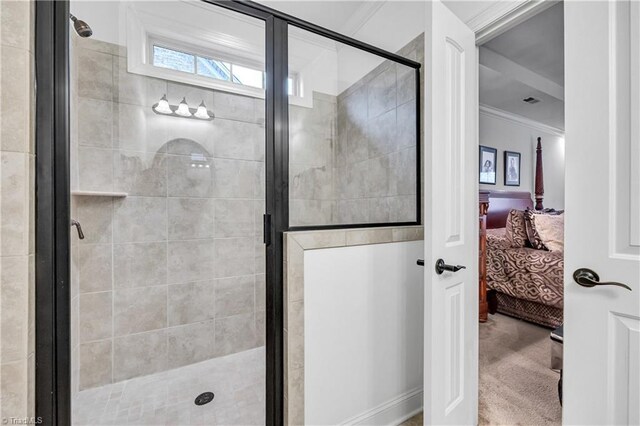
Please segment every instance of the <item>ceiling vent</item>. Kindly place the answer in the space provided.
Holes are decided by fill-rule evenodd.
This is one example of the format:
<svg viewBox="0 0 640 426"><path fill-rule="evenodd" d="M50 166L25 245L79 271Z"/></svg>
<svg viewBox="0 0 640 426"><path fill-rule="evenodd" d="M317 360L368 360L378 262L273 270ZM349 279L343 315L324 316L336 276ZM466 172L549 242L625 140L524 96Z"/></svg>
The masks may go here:
<svg viewBox="0 0 640 426"><path fill-rule="evenodd" d="M522 100L525 102L531 104L535 104L539 102L540 102L540 100L533 97L528 97Z"/></svg>

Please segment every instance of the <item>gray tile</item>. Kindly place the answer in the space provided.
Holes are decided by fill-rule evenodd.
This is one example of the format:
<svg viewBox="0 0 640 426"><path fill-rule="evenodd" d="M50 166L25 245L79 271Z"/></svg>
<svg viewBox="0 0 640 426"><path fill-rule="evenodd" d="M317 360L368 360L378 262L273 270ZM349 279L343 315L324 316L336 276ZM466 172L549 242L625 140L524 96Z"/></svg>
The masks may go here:
<svg viewBox="0 0 640 426"><path fill-rule="evenodd" d="M81 390L101 386L112 383L112 340L101 341L81 344L79 350L79 389Z"/></svg>
<svg viewBox="0 0 640 426"><path fill-rule="evenodd" d="M170 285L168 292L168 322L169 326L188 324L215 318L215 287L213 281L202 281L193 283Z"/></svg>
<svg viewBox="0 0 640 426"><path fill-rule="evenodd" d="M78 96L112 101L113 85L112 55L86 49L79 48L77 51L78 89Z"/></svg>
<svg viewBox="0 0 640 426"><path fill-rule="evenodd" d="M129 197L122 199L116 199L114 207L114 243L137 242L160 241L167 239L167 198L139 197Z"/></svg>
<svg viewBox="0 0 640 426"><path fill-rule="evenodd" d="M216 258L216 253L213 240L193 240L189 241L170 241L168 245L168 284L176 284L207 280L214 277Z"/></svg>
<svg viewBox="0 0 640 426"><path fill-rule="evenodd" d="M13 1L9 1L0 3L0 16L1 22L0 26L2 45L16 47L25 50L33 51L33 42L32 35L34 22L32 19L32 6L29 2Z"/></svg>
<svg viewBox="0 0 640 426"><path fill-rule="evenodd" d="M214 321L203 322L176 327L168 329L167 333L168 337L168 368L174 368L203 361L213 357L215 353L215 332Z"/></svg>
<svg viewBox="0 0 640 426"><path fill-rule="evenodd" d="M108 339L112 337L112 292L105 292L81 294L79 302L79 328L80 342L86 342L98 340Z"/></svg>
<svg viewBox="0 0 640 426"><path fill-rule="evenodd" d="M259 311L256 311L255 316L256 340L256 345L260 346L264 345L266 341L266 313L263 309Z"/></svg>
<svg viewBox="0 0 640 426"><path fill-rule="evenodd" d="M85 191L104 191L108 192L113 190L113 173L112 150L108 149L103 149L91 147L78 147L78 154L79 188Z"/></svg>
<svg viewBox="0 0 640 426"><path fill-rule="evenodd" d="M376 157L396 151L398 147L396 120L396 109L394 108L380 115L374 119L369 121L368 127L369 157L372 158Z"/></svg>
<svg viewBox="0 0 640 426"><path fill-rule="evenodd" d="M127 72L127 57L113 57L114 89L114 102L139 105L149 107L158 102L163 95L167 92L167 81Z"/></svg>
<svg viewBox="0 0 640 426"><path fill-rule="evenodd" d="M167 161L165 155L161 153L138 152L134 151L116 150L113 152L114 176L114 190L127 193L131 196L166 196L167 192Z"/></svg>
<svg viewBox="0 0 640 426"><path fill-rule="evenodd" d="M222 318L245 313L250 313L254 311L254 303L255 279L254 275L245 276L222 279L215 280L215 314L216 318Z"/></svg>
<svg viewBox="0 0 640 426"><path fill-rule="evenodd" d="M116 338L114 341L114 371L113 376L115 382L165 370L167 367L167 339L166 330L161 330Z"/></svg>
<svg viewBox="0 0 640 426"><path fill-rule="evenodd" d="M254 237L243 237L241 238L228 238L215 240L213 260L214 260L214 277L219 278L253 274L255 269L254 261L255 257L254 248Z"/></svg>
<svg viewBox="0 0 640 426"><path fill-rule="evenodd" d="M301 165L290 165L290 197L294 199L319 200L330 200L333 196L333 189L332 185L333 181L332 172L332 168L327 166L318 167Z"/></svg>
<svg viewBox="0 0 640 426"><path fill-rule="evenodd" d="M265 144L265 128L257 124L223 119L217 119L213 121L214 157L219 158L250 160L260 160L262 156L262 151L256 148Z"/></svg>
<svg viewBox="0 0 640 426"><path fill-rule="evenodd" d="M331 224L333 219L333 210L335 202L331 201L322 200L290 199L290 222L292 226L301 226L324 225Z"/></svg>
<svg viewBox="0 0 640 426"><path fill-rule="evenodd" d="M114 276L114 288L124 288L165 285L167 281L167 243L163 242L153 242L151 243L139 243L117 244L113 246Z"/></svg>
<svg viewBox="0 0 640 426"><path fill-rule="evenodd" d="M28 257L24 256L0 257L0 266L2 273L0 277L0 355L5 363L26 358L28 349L27 339L28 341L29 318L28 314L29 302L29 270Z"/></svg>
<svg viewBox="0 0 640 426"><path fill-rule="evenodd" d="M264 244L263 235L258 235L254 237L255 257L255 273L260 274L266 272L266 248Z"/></svg>
<svg viewBox="0 0 640 426"><path fill-rule="evenodd" d="M186 239L193 239L212 238L214 235L214 199L192 198L168 198L168 215L169 239L173 240ZM219 201L215 201L216 206Z"/></svg>
<svg viewBox="0 0 640 426"><path fill-rule="evenodd" d="M258 123L260 118L263 118L264 114L255 106L260 100L251 97L243 96L225 92L217 91L213 91L213 104L209 107L214 111L216 118L223 119L227 119L246 122Z"/></svg>
<svg viewBox="0 0 640 426"><path fill-rule="evenodd" d="M196 86L189 85L171 82L168 83L167 99L171 105L178 105L184 97L191 108L196 108L203 101L204 101L208 109L212 109L214 92L211 90Z"/></svg>
<svg viewBox="0 0 640 426"><path fill-rule="evenodd" d="M390 172L394 175L392 179L396 181L396 190L394 195L415 195L417 190L416 147L412 147L393 154L391 161L391 168Z"/></svg>
<svg viewBox="0 0 640 426"><path fill-rule="evenodd" d="M397 127L397 146L400 148L415 146L417 141L416 134L417 129L416 126L416 106L414 102L408 102L399 106L396 111Z"/></svg>
<svg viewBox="0 0 640 426"><path fill-rule="evenodd" d="M0 58L2 62L0 70L0 80L2 88L0 107L0 111L2 118L2 125L0 131L1 140L0 145L3 151L30 152L31 123L33 118L31 113L33 92L32 55L24 50L8 46L3 43ZM1 29L4 37L5 30L4 23L7 22L3 18L3 25ZM7 3L15 2L2 2L1 7L5 8ZM15 27L10 23L8 26Z"/></svg>
<svg viewBox="0 0 640 426"><path fill-rule="evenodd" d="M205 157L209 157L213 155L215 144L215 138L214 133L217 120L210 121L185 119L177 117L157 116L163 120L166 126L166 141L168 141L167 152L174 154L187 155L191 155L195 153L202 153Z"/></svg>
<svg viewBox="0 0 640 426"><path fill-rule="evenodd" d="M256 346L257 342L256 335L255 320L253 312L215 320L215 347L217 356L221 356L246 350Z"/></svg>
<svg viewBox="0 0 640 426"><path fill-rule="evenodd" d="M414 69L401 64L396 64L397 70L397 104L400 105L411 100L415 99L416 91L416 74Z"/></svg>
<svg viewBox="0 0 640 426"><path fill-rule="evenodd" d="M78 254L78 271L79 289L81 293L85 293L103 291L108 291L112 289L112 248L111 244L86 244L79 247Z"/></svg>
<svg viewBox="0 0 640 426"><path fill-rule="evenodd" d="M164 152L167 141L167 128L173 123L168 120L178 120L171 117L161 116L153 112L149 106L145 106L125 104L115 104L114 109L114 115L113 140L114 147L125 150L151 152Z"/></svg>
<svg viewBox="0 0 640 426"><path fill-rule="evenodd" d="M213 160L201 156L201 153L194 156L172 155L168 155L168 195L171 197L193 197L204 198L214 196L215 175L214 170L215 164Z"/></svg>
<svg viewBox="0 0 640 426"><path fill-rule="evenodd" d="M217 199L215 203L215 237L219 238L243 236L250 236L254 235L254 200Z"/></svg>
<svg viewBox="0 0 640 426"><path fill-rule="evenodd" d="M350 200L340 200L336 201L335 208L334 223L339 224L347 224L364 223L377 222L371 218L374 213L369 207L369 203L368 199L352 199Z"/></svg>
<svg viewBox="0 0 640 426"><path fill-rule="evenodd" d="M369 197L375 197L391 195L395 195L397 184L395 174L391 171L393 157L385 155L385 156L375 158L365 162L367 171L365 184L366 186L366 195Z"/></svg>
<svg viewBox="0 0 640 426"><path fill-rule="evenodd" d="M263 272L255 275L255 307L256 311L262 310L264 311L266 307L266 276Z"/></svg>
<svg viewBox="0 0 640 426"><path fill-rule="evenodd" d="M114 335L119 336L164 328L167 324L167 286L161 286L159 287L147 287L115 290L113 307L114 315Z"/></svg>
<svg viewBox="0 0 640 426"><path fill-rule="evenodd" d="M90 146L102 148L112 148L113 112L113 103L110 101L79 97L77 106L78 145L82 146Z"/></svg>
<svg viewBox="0 0 640 426"><path fill-rule="evenodd" d="M385 60L385 64L382 66L383 70L368 83L368 115L369 119L374 118L396 106L396 69L395 64Z"/></svg>
<svg viewBox="0 0 640 426"><path fill-rule="evenodd" d="M112 202L112 198L106 197L80 196L82 197L74 197L77 204L77 218L82 225L85 238L79 242L82 244L97 243L110 243L112 240L112 215L113 211ZM77 238L77 236L72 234L72 238Z"/></svg>
<svg viewBox="0 0 640 426"><path fill-rule="evenodd" d="M212 166L213 190L214 196L218 198L253 198L256 190L256 181L257 163L248 161L239 160L215 159Z"/></svg>
<svg viewBox="0 0 640 426"><path fill-rule="evenodd" d="M2 202L0 206L0 233L2 237L0 244L0 251L3 256L18 255L27 255L29 248L29 194L31 190L29 180L29 160L27 154L10 152L1 152L0 157L0 175L2 184L0 188L0 194Z"/></svg>

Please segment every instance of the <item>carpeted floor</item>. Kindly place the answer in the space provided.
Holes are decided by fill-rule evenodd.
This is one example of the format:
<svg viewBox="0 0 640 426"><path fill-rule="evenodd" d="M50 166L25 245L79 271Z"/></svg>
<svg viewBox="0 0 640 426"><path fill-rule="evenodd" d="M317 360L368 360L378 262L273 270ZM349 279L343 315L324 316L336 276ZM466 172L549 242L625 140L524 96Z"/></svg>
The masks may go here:
<svg viewBox="0 0 640 426"><path fill-rule="evenodd" d="M550 330L542 327L502 315L490 315L488 321L480 325L479 425L560 425L562 414L557 393L557 382L560 374L549 368L550 358ZM402 424L409 426L422 425L422 413Z"/></svg>

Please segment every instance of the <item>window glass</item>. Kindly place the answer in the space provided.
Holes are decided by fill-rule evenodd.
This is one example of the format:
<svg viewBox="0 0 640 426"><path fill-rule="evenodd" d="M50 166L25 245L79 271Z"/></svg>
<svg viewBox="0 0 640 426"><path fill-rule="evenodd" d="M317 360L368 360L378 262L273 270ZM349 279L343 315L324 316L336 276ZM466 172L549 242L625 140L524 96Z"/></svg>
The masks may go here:
<svg viewBox="0 0 640 426"><path fill-rule="evenodd" d="M153 63L155 66L177 70L191 73L195 73L195 59L194 55L158 46L154 46L153 51Z"/></svg>
<svg viewBox="0 0 640 426"><path fill-rule="evenodd" d="M230 81L231 77L231 65L230 63L208 58L201 57L197 56L197 74L208 77L216 78L221 80Z"/></svg>
<svg viewBox="0 0 640 426"><path fill-rule="evenodd" d="M232 71L234 82L244 85L259 88L264 88L264 76L262 71L257 70L245 67L239 65L233 64Z"/></svg>

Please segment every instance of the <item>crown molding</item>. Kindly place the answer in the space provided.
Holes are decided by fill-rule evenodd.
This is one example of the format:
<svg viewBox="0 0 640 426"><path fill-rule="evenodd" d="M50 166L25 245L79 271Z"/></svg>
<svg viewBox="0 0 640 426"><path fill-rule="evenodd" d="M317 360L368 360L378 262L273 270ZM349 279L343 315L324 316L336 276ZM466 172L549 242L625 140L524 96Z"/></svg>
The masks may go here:
<svg viewBox="0 0 640 426"><path fill-rule="evenodd" d="M480 114L505 121L522 125L538 131L540 131L560 137L564 138L565 134L564 130L535 121L517 114L512 113L486 105L481 104L479 108Z"/></svg>
<svg viewBox="0 0 640 426"><path fill-rule="evenodd" d="M558 3L560 0L521 0L510 2L497 1L482 11L468 21L467 24L476 34L476 44L480 45L485 43L517 25L534 15Z"/></svg>

